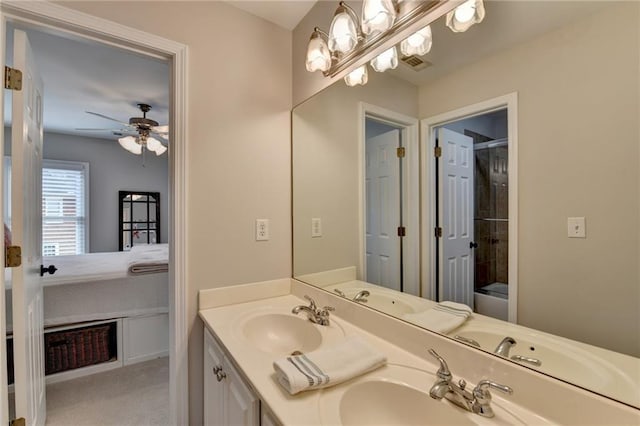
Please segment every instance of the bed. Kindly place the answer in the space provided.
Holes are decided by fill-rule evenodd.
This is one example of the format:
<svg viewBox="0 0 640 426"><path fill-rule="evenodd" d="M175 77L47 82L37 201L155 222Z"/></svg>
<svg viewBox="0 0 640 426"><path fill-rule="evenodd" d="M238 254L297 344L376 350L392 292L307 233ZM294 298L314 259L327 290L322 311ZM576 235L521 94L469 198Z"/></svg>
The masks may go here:
<svg viewBox="0 0 640 426"><path fill-rule="evenodd" d="M134 246L130 252L94 253L72 256L55 256L43 258L43 265L55 265L58 269L55 274L43 276L44 306L44 326L50 326L107 319L150 315L168 312L168 244L163 244ZM11 318L10 291L7 295L8 318ZM7 283L10 283L10 269L6 268L9 273Z"/></svg>

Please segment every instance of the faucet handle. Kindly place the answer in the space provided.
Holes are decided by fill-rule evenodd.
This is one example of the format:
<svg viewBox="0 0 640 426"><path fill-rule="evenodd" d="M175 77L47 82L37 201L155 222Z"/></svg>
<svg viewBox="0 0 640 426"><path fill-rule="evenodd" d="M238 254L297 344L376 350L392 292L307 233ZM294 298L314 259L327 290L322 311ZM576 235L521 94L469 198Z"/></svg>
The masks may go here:
<svg viewBox="0 0 640 426"><path fill-rule="evenodd" d="M314 312L317 308L315 301L309 296L308 295L304 295L304 298L308 301L310 302L310 308L314 310Z"/></svg>
<svg viewBox="0 0 640 426"><path fill-rule="evenodd" d="M431 355L439 361L440 366L436 374L438 378L445 381L449 381L452 379L452 375L445 360L440 356L438 354L434 349L429 349L428 351L430 355Z"/></svg>
<svg viewBox="0 0 640 426"><path fill-rule="evenodd" d="M511 387L494 382L485 379L479 382L474 389L473 394L476 399L479 403L487 403L491 400L491 396L489 392L489 388L495 389L507 394L511 395L513 393L513 389Z"/></svg>

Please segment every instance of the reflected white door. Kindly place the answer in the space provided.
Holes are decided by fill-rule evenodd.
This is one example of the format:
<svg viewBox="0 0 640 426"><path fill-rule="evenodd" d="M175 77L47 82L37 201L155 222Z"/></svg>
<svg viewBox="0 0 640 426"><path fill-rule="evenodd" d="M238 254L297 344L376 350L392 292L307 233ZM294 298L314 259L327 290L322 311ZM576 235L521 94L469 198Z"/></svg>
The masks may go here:
<svg viewBox="0 0 640 426"><path fill-rule="evenodd" d="M397 228L401 225L400 200L400 162L397 156L397 149L400 145L400 130L392 131L367 139L365 151L366 221L366 281L400 291L401 255L401 239L398 235Z"/></svg>
<svg viewBox="0 0 640 426"><path fill-rule="evenodd" d="M36 68L26 33L16 30L14 34L14 67L24 72L22 91L13 91L12 120L12 173L11 204L13 244L22 246L22 265L12 270L13 302L13 321L16 417L25 417L27 425L34 426L44 425L46 416L43 339L43 294L40 274L42 243L41 228L42 224L41 187L43 133L42 128L43 82Z"/></svg>
<svg viewBox="0 0 640 426"><path fill-rule="evenodd" d="M438 141L443 153L440 159L439 194L440 215L442 230L442 238L440 238L440 279L439 286L440 301L453 301L465 304L473 308L474 256L471 246L474 236L473 223L474 159L472 138L441 127L438 131Z"/></svg>

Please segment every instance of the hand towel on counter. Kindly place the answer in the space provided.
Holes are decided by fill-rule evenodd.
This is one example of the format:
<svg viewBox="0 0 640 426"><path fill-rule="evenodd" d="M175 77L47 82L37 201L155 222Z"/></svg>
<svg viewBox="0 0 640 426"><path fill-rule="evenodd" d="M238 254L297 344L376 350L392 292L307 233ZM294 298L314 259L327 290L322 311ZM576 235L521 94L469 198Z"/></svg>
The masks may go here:
<svg viewBox="0 0 640 426"><path fill-rule="evenodd" d="M402 319L433 331L445 334L456 328L465 322L472 313L471 308L466 305L449 301L445 301L439 303L434 307L422 312L417 313L405 314Z"/></svg>
<svg viewBox="0 0 640 426"><path fill-rule="evenodd" d="M363 339L357 336L350 336L344 341L334 346L300 355L286 357L275 361L273 365L278 381L289 393L293 395L306 390L318 389L335 385L383 366L386 362L385 355L376 350Z"/></svg>
<svg viewBox="0 0 640 426"><path fill-rule="evenodd" d="M138 275L168 272L168 244L164 244L150 244L134 245L129 253L130 258L127 270L130 275Z"/></svg>

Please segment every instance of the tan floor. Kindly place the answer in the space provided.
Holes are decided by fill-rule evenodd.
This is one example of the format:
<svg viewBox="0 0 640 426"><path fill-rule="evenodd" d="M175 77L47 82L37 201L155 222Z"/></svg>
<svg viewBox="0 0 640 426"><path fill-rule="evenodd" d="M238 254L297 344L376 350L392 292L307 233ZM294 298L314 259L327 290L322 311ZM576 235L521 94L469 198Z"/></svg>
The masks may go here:
<svg viewBox="0 0 640 426"><path fill-rule="evenodd" d="M100 426L111 425L126 426L167 425L169 417L169 366L168 357L165 357L89 376L50 385L46 388L47 408L47 426Z"/></svg>

